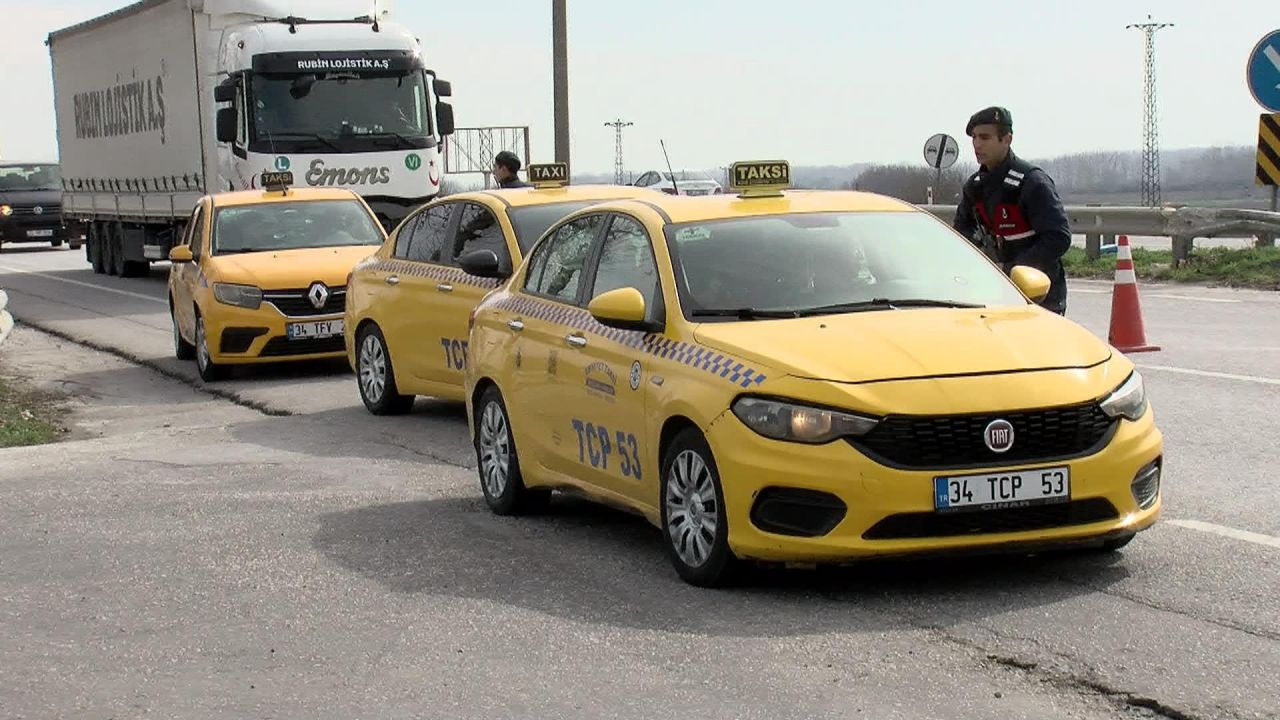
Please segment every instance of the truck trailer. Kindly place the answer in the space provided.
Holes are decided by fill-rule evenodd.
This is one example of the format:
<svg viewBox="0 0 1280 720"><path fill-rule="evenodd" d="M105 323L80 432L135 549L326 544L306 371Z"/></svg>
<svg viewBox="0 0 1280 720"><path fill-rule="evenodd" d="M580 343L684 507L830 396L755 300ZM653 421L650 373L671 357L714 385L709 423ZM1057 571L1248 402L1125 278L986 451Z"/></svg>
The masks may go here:
<svg viewBox="0 0 1280 720"><path fill-rule="evenodd" d="M201 196L216 192L259 188L263 172L291 171L298 185L347 187L363 196L387 229L439 193L443 167L441 148L454 129L451 86L426 65L418 38L391 19L391 0L142 0L95 19L50 33L47 43L51 55L64 216L84 223L86 257L96 272L124 276L146 275L152 261L165 260Z"/></svg>

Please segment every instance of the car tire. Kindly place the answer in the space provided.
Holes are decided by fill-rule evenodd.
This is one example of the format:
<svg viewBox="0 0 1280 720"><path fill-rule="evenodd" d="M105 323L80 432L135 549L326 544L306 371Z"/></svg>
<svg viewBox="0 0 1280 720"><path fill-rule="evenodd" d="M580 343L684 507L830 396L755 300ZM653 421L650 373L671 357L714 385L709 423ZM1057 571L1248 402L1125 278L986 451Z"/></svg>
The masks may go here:
<svg viewBox="0 0 1280 720"><path fill-rule="evenodd" d="M63 244L63 240L59 239L55 239L50 242L51 248L60 248Z"/></svg>
<svg viewBox="0 0 1280 720"><path fill-rule="evenodd" d="M547 489L532 489L525 487L505 402L497 386L489 386L475 405L475 446L480 484L486 503L493 513L504 516L526 514L543 511L549 505L551 491Z"/></svg>
<svg viewBox="0 0 1280 720"><path fill-rule="evenodd" d="M673 438L662 459L660 489L661 525L666 551L678 575L687 583L701 587L719 587L729 584L737 574L740 563L728 546L728 521L718 469L708 443L698 430L688 427Z"/></svg>
<svg viewBox="0 0 1280 720"><path fill-rule="evenodd" d="M196 358L196 349L194 345L186 341L181 335L178 322L174 308L171 302L171 319L173 330L174 351L176 359L186 361L192 360Z"/></svg>
<svg viewBox="0 0 1280 720"><path fill-rule="evenodd" d="M195 345L197 370L203 382L214 382L224 379L227 375L227 366L215 363L212 359L208 344L203 317L197 311L196 318L196 341Z"/></svg>
<svg viewBox="0 0 1280 720"><path fill-rule="evenodd" d="M369 323L356 334L356 379L361 398L367 410L374 415L397 415L407 413L412 407L416 397L399 393L391 360L384 336L376 324Z"/></svg>

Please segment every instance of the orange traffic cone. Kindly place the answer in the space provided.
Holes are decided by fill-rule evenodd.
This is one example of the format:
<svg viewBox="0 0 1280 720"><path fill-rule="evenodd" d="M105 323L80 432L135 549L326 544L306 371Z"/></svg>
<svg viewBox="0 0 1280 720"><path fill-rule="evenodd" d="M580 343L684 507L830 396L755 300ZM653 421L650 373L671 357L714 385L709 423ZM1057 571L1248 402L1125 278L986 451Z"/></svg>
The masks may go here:
<svg viewBox="0 0 1280 720"><path fill-rule="evenodd" d="M1161 350L1158 346L1149 345L1146 340L1135 273L1129 241L1127 235L1119 235L1117 239L1117 255L1113 291L1109 342L1122 352L1129 353Z"/></svg>

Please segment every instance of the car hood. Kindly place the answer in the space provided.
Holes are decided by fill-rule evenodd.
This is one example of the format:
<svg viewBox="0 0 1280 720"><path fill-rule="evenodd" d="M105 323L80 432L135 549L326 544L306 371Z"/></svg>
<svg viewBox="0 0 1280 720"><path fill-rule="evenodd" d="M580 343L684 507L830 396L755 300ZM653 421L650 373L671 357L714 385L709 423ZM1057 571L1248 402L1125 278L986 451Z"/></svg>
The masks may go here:
<svg viewBox="0 0 1280 720"><path fill-rule="evenodd" d="M1032 305L1024 308L986 308L976 309L918 308L864 312L791 319L700 324L694 334L699 343L800 378L852 383L1009 372L1092 367L1109 359L1112 353L1110 346L1076 323Z"/></svg>
<svg viewBox="0 0 1280 720"><path fill-rule="evenodd" d="M62 190L9 190L0 192L0 204L20 206L31 206L56 207L60 206L62 199Z"/></svg>
<svg viewBox="0 0 1280 720"><path fill-rule="evenodd" d="M257 252L213 257L217 279L222 282L256 285L264 290L275 290L305 288L313 282L320 281L331 287L344 286L348 275L358 261L377 252L379 245L360 245Z"/></svg>

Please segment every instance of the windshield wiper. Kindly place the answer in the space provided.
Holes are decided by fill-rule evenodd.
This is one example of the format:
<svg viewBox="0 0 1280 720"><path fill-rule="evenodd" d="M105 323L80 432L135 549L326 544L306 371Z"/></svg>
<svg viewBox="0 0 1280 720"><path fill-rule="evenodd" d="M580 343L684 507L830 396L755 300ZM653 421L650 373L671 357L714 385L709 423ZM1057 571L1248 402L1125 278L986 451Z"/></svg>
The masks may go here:
<svg viewBox="0 0 1280 720"><path fill-rule="evenodd" d="M796 312L805 315L882 310L889 310L908 307L981 308L986 306L980 304L966 303L954 301L920 298L903 298L899 299L881 298L875 298L871 300L836 304L803 309Z"/></svg>
<svg viewBox="0 0 1280 720"><path fill-rule="evenodd" d="M394 140L398 141L397 146L411 149L420 147L406 136L400 133L392 131L385 131L383 132L359 133L355 137L369 137L367 138Z"/></svg>
<svg viewBox="0 0 1280 720"><path fill-rule="evenodd" d="M691 311L692 316L721 317L734 317L745 320L756 319L795 318L800 317L800 312L795 310L773 310L744 307L729 309L706 309Z"/></svg>
<svg viewBox="0 0 1280 720"><path fill-rule="evenodd" d="M279 139L296 138L306 138L315 140L330 148L337 153L342 153L341 148L332 141L317 133L305 132L287 132L283 133L270 133L269 138Z"/></svg>

